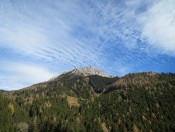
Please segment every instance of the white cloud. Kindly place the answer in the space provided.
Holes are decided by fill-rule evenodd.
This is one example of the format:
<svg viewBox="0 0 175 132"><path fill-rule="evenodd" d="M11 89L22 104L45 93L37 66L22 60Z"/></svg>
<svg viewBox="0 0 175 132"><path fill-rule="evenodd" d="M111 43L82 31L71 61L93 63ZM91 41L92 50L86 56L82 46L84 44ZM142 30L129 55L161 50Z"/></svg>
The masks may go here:
<svg viewBox="0 0 175 132"><path fill-rule="evenodd" d="M31 85L35 83L46 81L56 75L45 67L34 64L21 63L6 61L3 62L3 66L0 67L0 71L6 73L0 76L1 81L0 82L1 87L3 86L8 87L8 91L10 89L17 89Z"/></svg>
<svg viewBox="0 0 175 132"><path fill-rule="evenodd" d="M138 21L139 21L142 27L141 32L142 38L146 40L148 44L152 45L154 47L158 48L159 53L161 53L175 56L175 1L173 0L169 0L163 1L165 0L161 0L159 1L150 7L149 7L147 11L140 14L140 17L138 17Z"/></svg>
<svg viewBox="0 0 175 132"><path fill-rule="evenodd" d="M20 24L22 25L16 26L18 27L14 26L13 29L5 27L1 27L0 30L1 40L1 44L6 43L6 45L23 53L24 54L31 54L35 53L38 49L42 47L42 46L45 47L47 42L47 37L39 32L34 26L28 26L24 25Z"/></svg>

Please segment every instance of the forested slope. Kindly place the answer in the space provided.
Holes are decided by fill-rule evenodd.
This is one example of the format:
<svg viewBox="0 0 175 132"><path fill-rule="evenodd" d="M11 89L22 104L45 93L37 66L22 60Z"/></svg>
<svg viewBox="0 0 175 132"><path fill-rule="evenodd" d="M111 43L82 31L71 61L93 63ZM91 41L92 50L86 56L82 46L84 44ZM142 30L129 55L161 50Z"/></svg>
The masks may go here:
<svg viewBox="0 0 175 132"><path fill-rule="evenodd" d="M18 91L8 92L1 91L0 98L0 131L4 132L7 131L39 131L43 132L58 131L105 131L160 131L175 131L175 125L175 74L167 73L168 74L163 73L161 74L149 72L150 73L141 73L129 74L121 78L117 77L113 78L103 77L95 75L91 76L79 76L67 74L50 81L32 86Z"/></svg>

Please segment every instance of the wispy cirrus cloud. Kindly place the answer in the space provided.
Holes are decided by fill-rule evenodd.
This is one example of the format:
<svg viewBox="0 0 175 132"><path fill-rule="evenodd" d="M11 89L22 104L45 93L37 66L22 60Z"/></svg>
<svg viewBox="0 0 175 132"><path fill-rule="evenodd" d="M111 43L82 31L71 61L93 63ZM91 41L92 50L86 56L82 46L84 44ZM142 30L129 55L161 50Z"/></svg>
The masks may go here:
<svg viewBox="0 0 175 132"><path fill-rule="evenodd" d="M93 59L97 60L97 56L93 53L94 51L92 47L87 45L81 40L78 39L72 34L76 25L80 23L80 22L77 23L81 16L79 12L80 17L74 14L78 14L73 9L79 10L78 9L77 5L71 2L65 2L58 4L57 2L49 3L47 2L38 8L36 12L31 11L32 8L36 8L36 4L41 4L37 2L29 3L29 7L25 7L27 3L13 3L9 2L8 7L6 13L2 12L1 15L2 20L4 20L3 26L0 28L1 42L1 46L7 46L15 50L23 55L24 54L31 56L45 59L51 61L55 60L60 61L64 63L70 63L73 61L80 65L83 65L83 59L90 63ZM65 9L71 10L71 13L66 10ZM19 11L18 9L19 5L21 7ZM13 10L15 12L10 12L9 10ZM10 18L10 16L13 16L13 19ZM14 16L16 16L16 19L14 19ZM7 24L5 24L5 21L7 21ZM89 57L86 57L87 53ZM82 21L85 22L85 20Z"/></svg>
<svg viewBox="0 0 175 132"><path fill-rule="evenodd" d="M160 55L174 56L175 51L174 28L175 28L174 21L175 16L174 13L175 5L173 0L169 0L166 2L162 0L151 1L151 0L144 1L139 0L131 1L130 0L124 1L119 0L117 1L109 0L111 1L91 1L82 1L78 0L72 1L67 0L63 1L52 0L52 2L48 0L40 1L22 1L18 0L14 1L7 0L3 0L0 4L0 48L4 48L12 51L9 60L8 57L10 52L0 56L0 60L4 66L5 64L2 60L7 58L9 63L14 63L13 59L17 60L22 67L16 71L19 75L15 74L14 76L23 76L23 69L35 69L46 75L47 79L52 74L46 74L48 69L52 69L56 74L61 71L75 67L91 65L116 75L123 75L129 72L138 71L138 67L140 67L139 71L142 71L142 66L152 63L158 66L161 61L166 61L166 59L162 57L163 60L155 59ZM15 70L2 70L0 71L7 73L6 78ZM30 83L43 80L45 79L37 80L38 76ZM33 66L26 66L28 60ZM25 73L30 78L35 75ZM46 67L46 70L39 70L40 68ZM24 65L20 63L22 58L26 61L22 61Z"/></svg>

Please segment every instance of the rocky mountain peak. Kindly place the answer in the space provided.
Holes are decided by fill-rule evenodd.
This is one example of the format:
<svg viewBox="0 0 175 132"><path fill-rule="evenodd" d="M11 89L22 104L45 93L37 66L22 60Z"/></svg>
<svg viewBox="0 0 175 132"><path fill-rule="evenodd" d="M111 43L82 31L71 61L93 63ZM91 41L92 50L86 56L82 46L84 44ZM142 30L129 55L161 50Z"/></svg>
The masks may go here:
<svg viewBox="0 0 175 132"><path fill-rule="evenodd" d="M104 77L106 77L111 78L115 76L113 76L108 74L98 69L91 66L89 66L87 67L75 68L74 70L66 72L61 73L61 74L50 79L49 81L55 80L55 79L63 76L67 74L73 74L83 76L98 75Z"/></svg>
<svg viewBox="0 0 175 132"><path fill-rule="evenodd" d="M91 66L86 67L78 68L77 68L72 71L71 72L71 73L84 76L97 75L104 77L111 77L113 76L109 75L106 73L102 71Z"/></svg>

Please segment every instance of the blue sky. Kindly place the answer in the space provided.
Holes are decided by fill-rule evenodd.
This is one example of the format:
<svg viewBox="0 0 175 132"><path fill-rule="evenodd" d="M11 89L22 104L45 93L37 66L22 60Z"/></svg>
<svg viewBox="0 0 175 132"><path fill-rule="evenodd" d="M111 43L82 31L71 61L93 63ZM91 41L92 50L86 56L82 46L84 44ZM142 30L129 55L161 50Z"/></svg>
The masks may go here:
<svg viewBox="0 0 175 132"><path fill-rule="evenodd" d="M130 72L143 72L147 71L162 72L175 72L175 0L144 0L146 1L138 0L89 0L85 1L79 0L9 0L1 0L0 5L0 89L10 90L22 88L38 82L45 81L63 72L79 67L89 66L90 65L100 69L112 75L121 76Z"/></svg>

